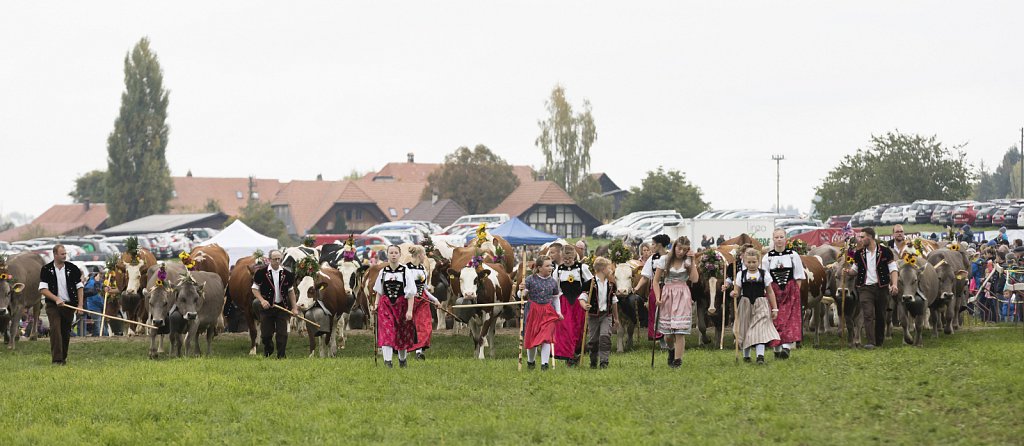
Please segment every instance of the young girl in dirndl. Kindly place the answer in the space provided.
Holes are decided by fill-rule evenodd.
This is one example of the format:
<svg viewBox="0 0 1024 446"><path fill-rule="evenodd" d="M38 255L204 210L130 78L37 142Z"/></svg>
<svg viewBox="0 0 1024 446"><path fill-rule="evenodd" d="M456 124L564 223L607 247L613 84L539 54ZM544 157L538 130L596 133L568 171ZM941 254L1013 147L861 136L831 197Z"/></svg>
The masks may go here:
<svg viewBox="0 0 1024 446"><path fill-rule="evenodd" d="M765 256L762 261L762 269L768 272L773 281L771 287L777 299L778 316L774 321L774 325L779 335L780 339L769 344L774 350L775 357L781 359L788 359L796 342L801 342L802 336L801 281L805 280L806 276L799 254L787 248L786 231L778 227L773 233L773 248Z"/></svg>
<svg viewBox="0 0 1024 446"><path fill-rule="evenodd" d="M779 336L772 321L778 313L775 297L772 287L772 277L760 267L759 251L752 247L746 249L743 254L744 269L731 280L733 287L731 295L739 300L734 329L735 340L743 350L744 362L750 362L750 349L754 346L757 356L757 365L764 365L765 344L778 340Z"/></svg>
<svg viewBox="0 0 1024 446"><path fill-rule="evenodd" d="M654 287L654 292L659 311L657 326L658 332L664 335L670 346L668 363L670 367L677 368L681 366L683 354L685 350L685 336L691 332L693 307L689 283L695 283L699 277L689 239L684 236L678 238L672 246L670 255L665 262L655 273L653 283L665 282L664 287Z"/></svg>
<svg viewBox="0 0 1024 446"><path fill-rule="evenodd" d="M540 347L542 370L548 370L552 346L556 337L556 323L563 318L560 309L559 299L562 294L558 282L552 275L554 268L551 258L547 256L540 256L536 261L535 272L519 285L520 293L525 292L529 303L529 311L527 312L524 337L524 347L527 351L527 363L528 369L535 369L536 348Z"/></svg>

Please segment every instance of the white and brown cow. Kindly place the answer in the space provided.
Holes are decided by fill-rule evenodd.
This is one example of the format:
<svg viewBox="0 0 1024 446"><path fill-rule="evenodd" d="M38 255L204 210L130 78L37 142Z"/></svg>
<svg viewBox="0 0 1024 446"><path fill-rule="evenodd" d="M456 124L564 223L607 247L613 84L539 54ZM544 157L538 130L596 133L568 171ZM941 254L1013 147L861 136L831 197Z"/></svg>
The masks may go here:
<svg viewBox="0 0 1024 446"><path fill-rule="evenodd" d="M467 265L457 269L448 268L449 275L458 279L451 281L451 295L457 297L456 304L488 304L511 301L513 284L511 278L502 265L495 263L485 263L474 265ZM476 356L480 359L484 359L484 347L491 347L490 357L495 358L494 339L496 319L503 314L507 320L514 316L514 309L509 306L495 306L463 309L456 312L462 320L468 320L470 335L474 342Z"/></svg>
<svg viewBox="0 0 1024 446"><path fill-rule="evenodd" d="M330 267L321 267L319 272L302 278L296 286L296 305L306 318L312 320L320 325L319 329L307 323L310 353L311 358L319 347L320 357L335 357L338 349L344 349L346 339L345 328L352 306L353 300L350 294L346 292L344 280L340 271Z"/></svg>

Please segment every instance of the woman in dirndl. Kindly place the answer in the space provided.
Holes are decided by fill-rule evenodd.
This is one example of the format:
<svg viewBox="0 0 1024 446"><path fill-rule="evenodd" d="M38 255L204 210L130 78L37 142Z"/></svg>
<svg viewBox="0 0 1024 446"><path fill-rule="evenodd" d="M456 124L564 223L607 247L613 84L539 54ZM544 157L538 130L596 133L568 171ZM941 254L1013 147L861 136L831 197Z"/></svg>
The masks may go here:
<svg viewBox="0 0 1024 446"><path fill-rule="evenodd" d="M668 365L673 368L679 368L682 363L682 356L685 350L685 336L691 332L693 307L689 283L696 283L699 277L689 239L684 236L678 238L672 246L671 253L664 263L656 270L652 283L664 282L664 287L653 287L658 313L656 330L665 336L666 342L670 345Z"/></svg>
<svg viewBox="0 0 1024 446"><path fill-rule="evenodd" d="M431 294L428 283L431 271L427 271L427 261L425 247L416 245L408 248L412 260L406 266L407 273L416 286L416 296L413 300L413 321L417 338L411 349L415 350L415 356L417 360L425 360L424 350L430 348L433 328L433 317L431 309L431 304L436 306L440 304L439 300Z"/></svg>
<svg viewBox="0 0 1024 446"><path fill-rule="evenodd" d="M806 277L802 262L798 253L788 248L787 243L786 231L781 228L776 228L773 233L773 248L763 258L761 268L769 273L773 281L772 288L778 304L778 316L774 320L774 325L781 340L772 342L768 345L773 347L775 358L782 359L788 359L796 343L802 340L801 286Z"/></svg>
<svg viewBox="0 0 1024 446"><path fill-rule="evenodd" d="M385 364L389 368L393 367L393 351L398 350L400 368L406 366L407 351L416 343L416 331L412 322L413 316L413 299L416 295L416 284L407 278L407 268L398 262L401 255L401 248L395 244L387 247L388 262L380 271L373 288L377 296L375 305L377 313L377 327L378 331L377 346L381 348Z"/></svg>

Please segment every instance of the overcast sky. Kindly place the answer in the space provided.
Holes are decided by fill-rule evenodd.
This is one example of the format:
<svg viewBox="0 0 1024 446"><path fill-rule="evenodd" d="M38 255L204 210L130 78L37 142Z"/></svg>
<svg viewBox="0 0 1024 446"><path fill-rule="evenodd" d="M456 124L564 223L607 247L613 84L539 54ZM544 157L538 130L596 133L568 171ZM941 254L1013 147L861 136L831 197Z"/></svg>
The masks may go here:
<svg viewBox="0 0 1024 446"><path fill-rule="evenodd" d="M562 84L574 106L590 99L599 135L592 149L592 172L604 171L623 188L639 185L646 172L660 165L685 172L716 208L774 208L775 154L782 154L782 202L807 210L816 184L844 156L866 146L871 135L896 130L932 135L949 144L966 143L970 161L996 164L1005 150L1019 141L1024 118L1024 58L1021 54L1024 4L1020 2L793 2L421 2L163 2L9 2L0 7L0 141L4 170L0 210L39 214L53 204L68 203L75 176L106 165L106 139L117 115L123 83L123 57L141 37L148 36L164 70L164 85L170 92L168 158L172 175L237 176L289 179L341 178L354 169L367 172L414 151L419 162L439 162L456 147L484 144L512 163L542 166L543 158L534 144L545 101L554 85ZM738 170L749 172L744 190L732 183Z"/></svg>

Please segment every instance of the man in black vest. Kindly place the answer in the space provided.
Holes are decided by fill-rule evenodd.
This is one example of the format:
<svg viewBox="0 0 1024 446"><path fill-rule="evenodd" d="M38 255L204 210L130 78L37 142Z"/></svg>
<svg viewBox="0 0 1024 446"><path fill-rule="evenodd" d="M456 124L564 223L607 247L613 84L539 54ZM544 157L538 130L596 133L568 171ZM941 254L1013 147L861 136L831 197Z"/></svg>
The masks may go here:
<svg viewBox="0 0 1024 446"><path fill-rule="evenodd" d="M884 340L885 326L885 314L887 307L889 295L895 295L898 291L898 269L893 252L890 248L878 244L875 239L875 230L870 227L865 227L858 234L858 242L859 246L854 255L854 266L847 268L847 272L857 274L857 291L864 324L864 330L867 335L868 340L863 348L872 349L876 346L881 346Z"/></svg>
<svg viewBox="0 0 1024 446"><path fill-rule="evenodd" d="M67 256L65 246L58 244L52 249L54 260L41 268L39 288L46 301L46 312L50 328L49 332L52 364L57 365L66 365L72 323L76 313L81 314L84 304L82 272L76 265L66 262Z"/></svg>
<svg viewBox="0 0 1024 446"><path fill-rule="evenodd" d="M258 313L261 324L261 339L264 346L264 356L268 357L274 352L276 343L277 356L279 359L285 357L288 336L286 327L291 316L298 314L293 287L295 283L295 277L293 273L281 265L283 254L276 249L269 252L270 266L254 272L252 288L256 297L251 308ZM273 306L275 305L287 308L289 313Z"/></svg>

